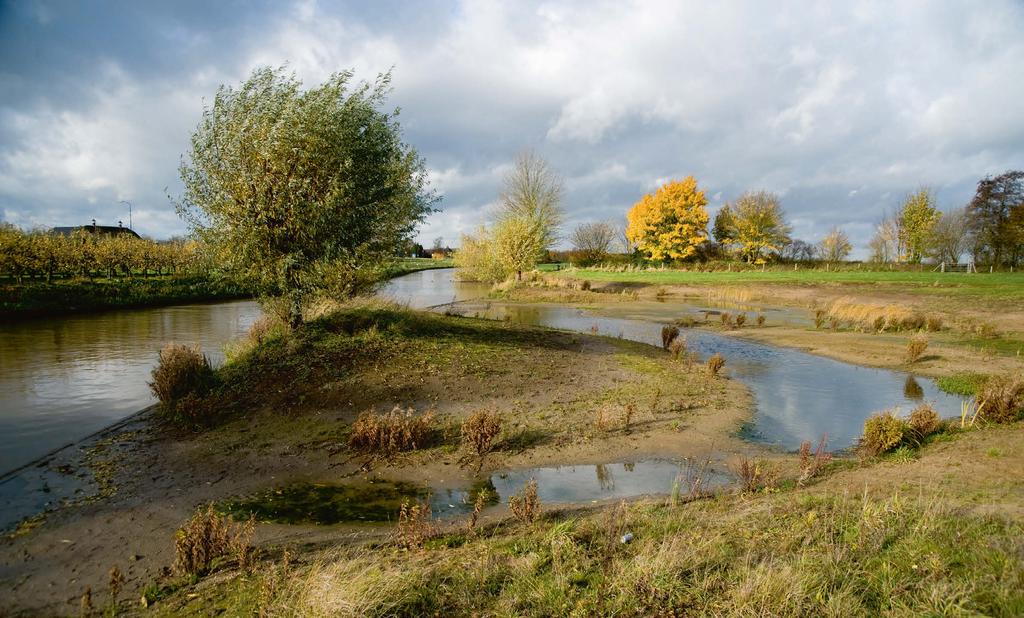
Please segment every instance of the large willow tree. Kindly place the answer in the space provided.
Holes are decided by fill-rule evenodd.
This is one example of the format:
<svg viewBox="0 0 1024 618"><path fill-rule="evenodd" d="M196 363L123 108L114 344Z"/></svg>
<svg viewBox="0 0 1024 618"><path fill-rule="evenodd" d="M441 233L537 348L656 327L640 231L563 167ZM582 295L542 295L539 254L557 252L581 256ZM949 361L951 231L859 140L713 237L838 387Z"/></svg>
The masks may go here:
<svg viewBox="0 0 1024 618"><path fill-rule="evenodd" d="M185 190L176 208L196 234L214 246L223 262L254 282L265 296L287 298L290 324L301 325L303 303L312 295L343 297L364 291L380 280L387 261L407 242L436 199L427 184L424 163L415 150L402 141L396 112L381 112L389 89L390 74L380 75L375 82L352 85L352 72L336 73L321 85L304 91L299 80L280 69L260 68L238 87L221 86L191 138L191 148L179 167Z"/></svg>

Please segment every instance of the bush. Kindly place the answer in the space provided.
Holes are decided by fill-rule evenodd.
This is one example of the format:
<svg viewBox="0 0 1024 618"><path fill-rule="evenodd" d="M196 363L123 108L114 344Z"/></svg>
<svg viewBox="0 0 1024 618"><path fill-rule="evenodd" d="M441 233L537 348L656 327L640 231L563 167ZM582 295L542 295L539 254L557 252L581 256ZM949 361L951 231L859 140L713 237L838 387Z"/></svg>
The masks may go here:
<svg viewBox="0 0 1024 618"><path fill-rule="evenodd" d="M537 480L532 478L525 483L523 489L509 498L509 508L514 517L521 522L526 523L531 523L535 521L539 518L541 511L541 504L537 492Z"/></svg>
<svg viewBox="0 0 1024 618"><path fill-rule="evenodd" d="M717 377L726 362L724 357L720 354L716 353L707 360L706 369L709 377Z"/></svg>
<svg viewBox="0 0 1024 618"><path fill-rule="evenodd" d="M664 350L669 350L672 343L678 336L680 332L679 328L677 326L669 325L662 326L661 335L662 343Z"/></svg>
<svg viewBox="0 0 1024 618"><path fill-rule="evenodd" d="M913 363L920 359L928 347L929 341L927 335L920 333L913 336L908 342L906 354L906 359L908 363Z"/></svg>
<svg viewBox="0 0 1024 618"><path fill-rule="evenodd" d="M753 460L742 456L732 467L740 481L742 491L752 493L763 489L773 489L777 487L778 479L778 470L770 463L761 459Z"/></svg>
<svg viewBox="0 0 1024 618"><path fill-rule="evenodd" d="M502 419L498 413L485 410L478 410L471 413L462 423L461 432L463 441L471 445L478 456L482 457L492 450L494 442L501 432Z"/></svg>
<svg viewBox="0 0 1024 618"><path fill-rule="evenodd" d="M908 424L910 429L919 441L930 435L938 431L941 425L941 420L938 414L927 404L922 404L913 410L908 418Z"/></svg>
<svg viewBox="0 0 1024 618"><path fill-rule="evenodd" d="M1024 380L1018 377L1000 376L992 376L986 380L977 393L976 398L981 408L981 416L987 420L997 423L1010 423L1019 419L1024 411Z"/></svg>
<svg viewBox="0 0 1024 618"><path fill-rule="evenodd" d="M402 410L398 405L390 413L378 414L372 409L361 414L353 424L349 439L349 445L354 449L369 453L378 452L385 454L390 454L401 451L414 450L427 444L437 415L432 410L417 416L413 409Z"/></svg>
<svg viewBox="0 0 1024 618"><path fill-rule="evenodd" d="M872 455L878 455L889 451L902 444L909 428L908 424L903 420L896 417L892 412L887 411L873 416L865 420L863 436L860 441L860 446L868 453Z"/></svg>
<svg viewBox="0 0 1024 618"><path fill-rule="evenodd" d="M152 372L152 380L149 385L153 393L161 403L167 406L172 405L187 395L199 396L205 394L213 384L214 374L208 358L202 353L198 346L191 346L168 344L160 351L157 365Z"/></svg>
<svg viewBox="0 0 1024 618"><path fill-rule="evenodd" d="M676 338L669 346L669 350L675 360L678 360L684 356L686 351L686 342L685 338Z"/></svg>
<svg viewBox="0 0 1024 618"><path fill-rule="evenodd" d="M209 505L204 509L200 509L175 535L175 555L174 570L181 575L201 575L208 572L218 558L235 555L240 566L250 568L256 556L250 543L256 523L252 518L246 524L236 525L226 516L218 515L214 510L213 505Z"/></svg>
<svg viewBox="0 0 1024 618"><path fill-rule="evenodd" d="M430 505L426 503L412 502L405 499L401 505L395 530L395 541L401 548L412 549L422 548L425 542L436 533L436 528L433 523Z"/></svg>

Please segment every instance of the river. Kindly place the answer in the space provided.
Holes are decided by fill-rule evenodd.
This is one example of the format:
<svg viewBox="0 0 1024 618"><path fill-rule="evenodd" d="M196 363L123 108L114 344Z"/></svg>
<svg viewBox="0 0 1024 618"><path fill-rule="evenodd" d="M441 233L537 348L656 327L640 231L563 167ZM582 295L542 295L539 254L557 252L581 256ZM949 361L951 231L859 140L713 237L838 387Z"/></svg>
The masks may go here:
<svg viewBox="0 0 1024 618"><path fill-rule="evenodd" d="M245 333L261 311L252 300L90 314L23 321L0 325L0 473L22 466L55 449L89 435L155 402L147 385L160 348L167 342L198 343L215 364L222 362L224 344ZM717 352L726 357L728 374L752 390L757 408L744 433L747 438L784 450L795 450L804 439L814 441L827 434L831 450L853 446L869 414L896 406L904 412L926 400L943 416L957 416L962 400L939 391L932 380L900 372L852 365L790 349L752 342L698 329L683 329L688 348L704 357ZM383 287L379 294L414 308L448 308L469 315L625 338L659 346L661 325L684 314L698 314L707 307L689 300L618 304L614 315L604 315L565 305L500 303L485 300L487 286L457 283L450 268L417 272L394 279ZM569 468L515 472L548 478L545 500L578 495L582 477L595 477L596 495L608 494L607 474L614 468L620 480L615 491L630 493L656 480L663 487L679 467L652 462L608 462L621 467ZM75 479L48 472L45 466L0 478L0 501L6 501L0 528L79 491ZM788 309L771 313L772 320L806 320L805 316Z"/></svg>

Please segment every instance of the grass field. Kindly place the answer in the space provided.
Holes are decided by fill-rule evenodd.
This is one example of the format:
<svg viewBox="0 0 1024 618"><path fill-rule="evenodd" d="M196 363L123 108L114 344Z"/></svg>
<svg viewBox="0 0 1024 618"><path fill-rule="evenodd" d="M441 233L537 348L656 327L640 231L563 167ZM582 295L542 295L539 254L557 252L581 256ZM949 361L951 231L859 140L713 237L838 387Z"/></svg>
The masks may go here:
<svg viewBox="0 0 1024 618"><path fill-rule="evenodd" d="M648 270L621 272L591 269L568 269L562 275L597 282L611 282L647 285L794 285L868 286L921 295L936 295L1009 301L1024 301L1024 276L1020 273L953 273L886 271L844 271L800 270L794 271L700 272L676 270Z"/></svg>

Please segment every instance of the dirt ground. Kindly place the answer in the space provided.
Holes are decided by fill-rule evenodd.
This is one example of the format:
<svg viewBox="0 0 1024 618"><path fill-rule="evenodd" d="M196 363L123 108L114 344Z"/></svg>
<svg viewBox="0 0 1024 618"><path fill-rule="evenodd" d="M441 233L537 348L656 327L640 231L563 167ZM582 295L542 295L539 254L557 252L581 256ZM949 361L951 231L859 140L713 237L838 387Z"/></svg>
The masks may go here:
<svg viewBox="0 0 1024 618"><path fill-rule="evenodd" d="M599 337L552 333L544 345L494 352L486 369L474 364L474 352L462 353L466 363L441 366L424 357L367 369L334 384L310 385L310 405L289 410L264 409L196 436L163 429L149 412L48 464L102 471L105 494L48 513L40 524L0 541L0 615L77 615L79 599L87 587L102 605L110 569L116 565L128 579L121 598L135 598L173 562L174 533L199 505L301 481L329 483L359 476L426 483L434 487L462 487L492 471L544 465L637 460L649 457L703 457L723 459L733 454L759 452L734 434L753 409L750 395L742 385L726 378L706 379L702 366L672 360L666 352L647 346ZM501 411L510 445L487 456L480 471L464 450L448 444L383 460L352 453L345 444L345 430L359 413L371 407L385 411L396 405L433 410L455 427L462 416L480 407ZM256 542L262 548L357 542L390 534L384 525L329 526L262 524L257 527ZM598 408L616 420L627 402L637 409L628 431L616 421L607 430L594 427Z"/></svg>

